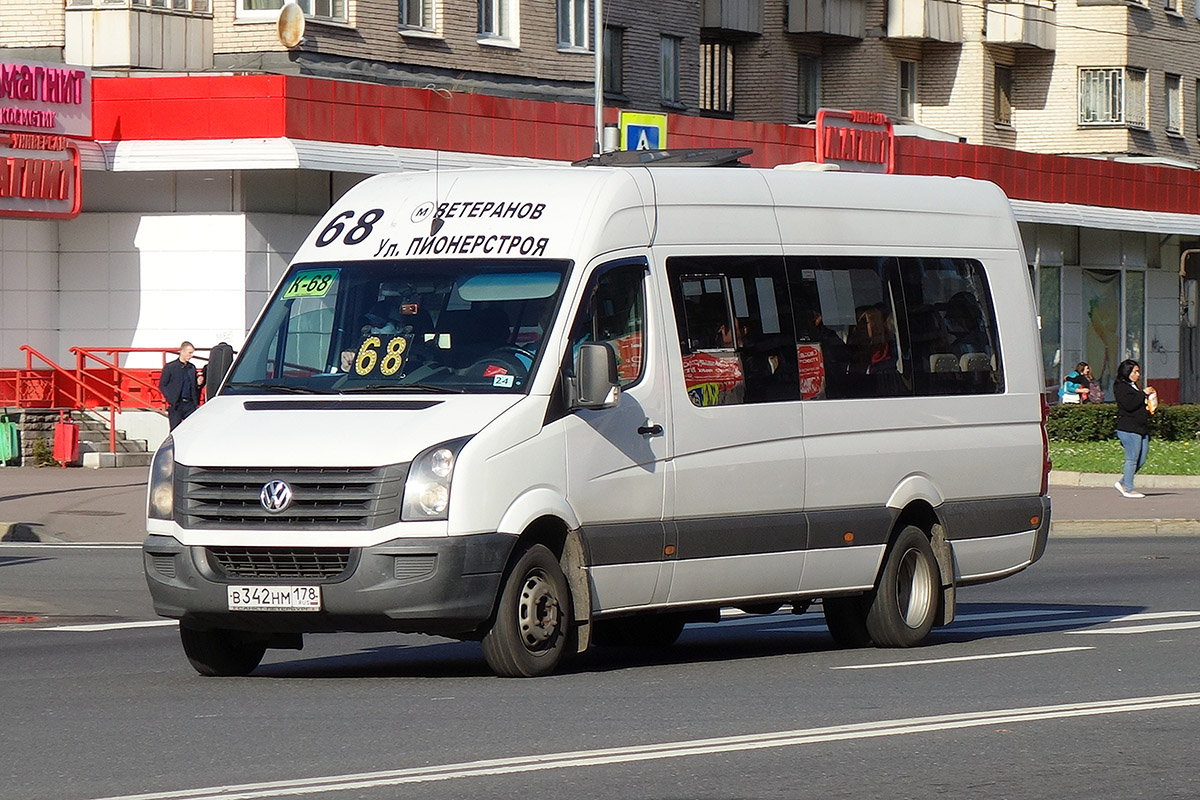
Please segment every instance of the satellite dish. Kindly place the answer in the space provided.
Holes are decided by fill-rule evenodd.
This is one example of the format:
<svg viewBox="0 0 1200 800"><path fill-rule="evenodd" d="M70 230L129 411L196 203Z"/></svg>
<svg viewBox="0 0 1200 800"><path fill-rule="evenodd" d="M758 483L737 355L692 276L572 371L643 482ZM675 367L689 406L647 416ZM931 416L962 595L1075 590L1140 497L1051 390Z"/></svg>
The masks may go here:
<svg viewBox="0 0 1200 800"><path fill-rule="evenodd" d="M303 12L296 2L289 1L283 4L277 22L277 30L279 41L287 48L294 48L302 42L305 31L305 18Z"/></svg>

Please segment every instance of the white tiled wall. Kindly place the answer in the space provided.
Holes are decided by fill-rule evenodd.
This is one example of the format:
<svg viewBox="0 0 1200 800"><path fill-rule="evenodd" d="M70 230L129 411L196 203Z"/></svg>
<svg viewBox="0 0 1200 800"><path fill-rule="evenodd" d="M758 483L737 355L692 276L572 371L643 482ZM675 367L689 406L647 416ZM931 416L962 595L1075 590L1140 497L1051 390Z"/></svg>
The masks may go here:
<svg viewBox="0 0 1200 800"><path fill-rule="evenodd" d="M132 238L138 257L139 298L131 345L135 347L174 347L185 338L200 348L210 347L223 340L239 348L247 326L244 300L246 288L246 218L240 214L184 215L142 215ZM111 329L126 322L122 320L110 320Z"/></svg>
<svg viewBox="0 0 1200 800"><path fill-rule="evenodd" d="M245 329L245 218L239 214L193 215L146 215L134 213L90 213L60 224L55 292L44 292L48 306L42 310L59 330L54 356L64 363L73 363L69 347L176 347L185 337L200 347L208 347L223 339L239 344ZM131 366L159 366L162 357L133 355L125 363ZM29 304L42 301L37 292L28 291Z"/></svg>
<svg viewBox="0 0 1200 800"><path fill-rule="evenodd" d="M57 357L59 345L57 297L58 281L58 221L0 220L0 367L24 366L25 358L18 348L26 343L53 359Z"/></svg>
<svg viewBox="0 0 1200 800"><path fill-rule="evenodd" d="M240 349L246 331L295 250L318 218L312 216L263 214L154 214L97 212L64 222L0 220L0 367L24 366L24 358L17 348L27 343L63 364L74 364L69 349L74 346L175 348L184 338L205 349L223 340ZM159 366L162 357L132 355L125 363L131 366Z"/></svg>

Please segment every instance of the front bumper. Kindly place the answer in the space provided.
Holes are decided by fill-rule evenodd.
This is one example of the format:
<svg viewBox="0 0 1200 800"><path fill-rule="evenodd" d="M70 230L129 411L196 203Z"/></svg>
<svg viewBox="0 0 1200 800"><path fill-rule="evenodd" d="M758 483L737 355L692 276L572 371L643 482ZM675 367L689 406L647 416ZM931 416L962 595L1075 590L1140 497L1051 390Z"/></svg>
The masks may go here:
<svg viewBox="0 0 1200 800"><path fill-rule="evenodd" d="M156 614L177 619L193 628L217 628L264 632L399 631L463 637L474 633L492 615L503 571L516 538L502 533L455 537L397 539L374 546L350 549L348 563L341 573L329 578L278 577L234 577L224 573L210 558L208 548L183 545L171 536L149 535L143 543L144 569ZM323 609L314 612L229 611L227 586L320 585ZM244 548L249 551L286 551L280 548Z"/></svg>

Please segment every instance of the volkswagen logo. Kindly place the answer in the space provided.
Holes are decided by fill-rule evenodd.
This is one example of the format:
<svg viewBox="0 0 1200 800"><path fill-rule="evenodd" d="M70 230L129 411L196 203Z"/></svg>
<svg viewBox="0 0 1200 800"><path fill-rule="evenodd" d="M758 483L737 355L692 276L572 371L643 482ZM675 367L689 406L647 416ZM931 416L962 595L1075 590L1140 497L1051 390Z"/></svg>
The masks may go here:
<svg viewBox="0 0 1200 800"><path fill-rule="evenodd" d="M293 498L292 488L285 482L281 480L272 480L263 486L260 492L260 502L264 509L272 513L278 513L284 511L291 505Z"/></svg>

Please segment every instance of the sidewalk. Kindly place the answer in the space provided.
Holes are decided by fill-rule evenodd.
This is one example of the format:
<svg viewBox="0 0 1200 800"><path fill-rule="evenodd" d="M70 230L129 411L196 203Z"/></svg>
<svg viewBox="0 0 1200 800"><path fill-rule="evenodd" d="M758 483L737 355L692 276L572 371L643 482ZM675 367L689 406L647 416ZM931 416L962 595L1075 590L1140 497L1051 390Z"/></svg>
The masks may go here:
<svg viewBox="0 0 1200 800"><path fill-rule="evenodd" d="M100 469L70 468L0 468L0 541L30 541L84 543L140 543L144 537L147 466ZM1051 472L1052 534L1081 536L1138 533L1200 535L1200 476L1137 476L1136 487L1147 495L1142 499L1125 499L1112 487L1118 476L1057 472Z"/></svg>
<svg viewBox="0 0 1200 800"><path fill-rule="evenodd" d="M87 543L140 543L145 535L146 489L149 467L122 467L106 469L7 467L0 469L0 540Z"/></svg>

